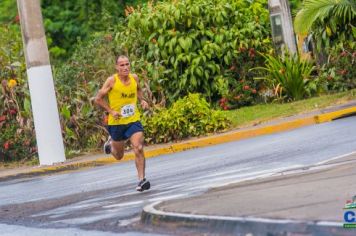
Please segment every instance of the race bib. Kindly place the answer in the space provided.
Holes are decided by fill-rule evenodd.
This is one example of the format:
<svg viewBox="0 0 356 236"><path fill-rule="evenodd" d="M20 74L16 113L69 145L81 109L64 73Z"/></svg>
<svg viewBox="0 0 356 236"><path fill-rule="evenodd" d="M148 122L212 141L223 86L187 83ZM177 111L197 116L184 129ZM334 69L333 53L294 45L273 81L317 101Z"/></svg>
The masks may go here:
<svg viewBox="0 0 356 236"><path fill-rule="evenodd" d="M123 106L121 109L121 116L124 117L129 117L134 115L135 113L135 106L131 104L130 104Z"/></svg>

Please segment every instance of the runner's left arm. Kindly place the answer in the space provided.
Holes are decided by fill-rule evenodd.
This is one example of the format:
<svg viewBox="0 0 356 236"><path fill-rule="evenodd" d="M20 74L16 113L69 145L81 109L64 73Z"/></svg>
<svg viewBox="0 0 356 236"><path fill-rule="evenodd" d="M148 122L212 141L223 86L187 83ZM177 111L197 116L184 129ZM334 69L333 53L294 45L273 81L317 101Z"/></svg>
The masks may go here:
<svg viewBox="0 0 356 236"><path fill-rule="evenodd" d="M144 109L148 109L149 107L148 103L143 99L143 92L139 82L138 76L135 74L133 74L134 79L136 80L137 86L137 96L140 102L142 108Z"/></svg>

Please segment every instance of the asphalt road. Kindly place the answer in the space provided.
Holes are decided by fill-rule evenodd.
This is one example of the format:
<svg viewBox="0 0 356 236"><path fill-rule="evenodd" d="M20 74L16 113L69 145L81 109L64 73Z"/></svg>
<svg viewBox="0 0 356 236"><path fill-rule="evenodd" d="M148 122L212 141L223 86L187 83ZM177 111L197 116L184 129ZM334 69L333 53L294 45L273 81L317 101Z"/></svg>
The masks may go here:
<svg viewBox="0 0 356 236"><path fill-rule="evenodd" d="M155 235L162 234L169 235L173 233L153 229L143 229L138 223L143 206L156 201L179 198L199 194L212 187L216 187L248 179L269 175L284 170L318 163L356 151L356 117L349 117L332 122L301 128L296 130L203 148L147 159L147 176L151 182L152 190L142 193L135 192L137 181L135 166L133 162L127 162L69 173L0 182L0 231L2 235L110 235L115 232L124 235Z"/></svg>

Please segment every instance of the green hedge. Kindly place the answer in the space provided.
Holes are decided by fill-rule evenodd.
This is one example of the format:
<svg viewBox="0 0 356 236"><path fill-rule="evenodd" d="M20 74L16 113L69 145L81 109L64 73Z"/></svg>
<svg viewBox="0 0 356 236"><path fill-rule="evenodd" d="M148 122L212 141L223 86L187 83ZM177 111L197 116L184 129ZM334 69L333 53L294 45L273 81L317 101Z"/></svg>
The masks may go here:
<svg viewBox="0 0 356 236"><path fill-rule="evenodd" d="M199 94L190 94L187 96L178 100L168 109L163 108L163 109L155 111L152 116L145 116L142 121L145 128L146 141L150 143L158 143L179 140L185 138L198 136L228 128L231 122L225 117L221 111L212 110L208 102Z"/></svg>
<svg viewBox="0 0 356 236"><path fill-rule="evenodd" d="M269 15L267 8L267 0L257 0L253 1L243 0L230 1L224 0L184 0L180 1L169 1L131 10L126 23L118 26L116 37L118 51L129 55L134 62L134 67L141 69L137 72L143 76L149 78L149 84L154 95L164 94L170 102L189 93L201 93L211 101L216 101L221 97L233 93L238 94L241 90L236 91L239 81L246 80L250 87L257 87L253 79L253 73L248 71L252 67L263 64L263 58L256 52L266 52L271 49Z"/></svg>
<svg viewBox="0 0 356 236"><path fill-rule="evenodd" d="M24 61L21 36L18 25L0 25L0 82L1 80L0 94L0 161L14 161L33 156L37 154L32 115L26 73L26 67Z"/></svg>

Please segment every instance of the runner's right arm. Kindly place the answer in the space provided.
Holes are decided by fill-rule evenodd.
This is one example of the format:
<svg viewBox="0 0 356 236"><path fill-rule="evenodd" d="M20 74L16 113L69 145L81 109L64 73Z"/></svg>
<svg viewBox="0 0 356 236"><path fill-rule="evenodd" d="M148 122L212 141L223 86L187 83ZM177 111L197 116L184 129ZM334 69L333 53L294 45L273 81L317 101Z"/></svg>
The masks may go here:
<svg viewBox="0 0 356 236"><path fill-rule="evenodd" d="M114 77L112 76L107 79L100 90L98 92L95 98L95 103L104 109L109 113L116 119L120 118L119 117L119 113L116 111L111 109L109 105L104 98L108 95L109 91L112 89L114 82Z"/></svg>

